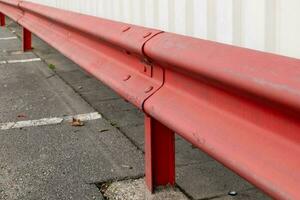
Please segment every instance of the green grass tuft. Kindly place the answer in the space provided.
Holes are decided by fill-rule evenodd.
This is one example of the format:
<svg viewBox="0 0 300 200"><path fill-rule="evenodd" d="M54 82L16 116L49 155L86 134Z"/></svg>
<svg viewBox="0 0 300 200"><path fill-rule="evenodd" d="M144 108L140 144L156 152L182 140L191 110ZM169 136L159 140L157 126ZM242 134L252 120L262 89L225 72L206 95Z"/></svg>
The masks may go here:
<svg viewBox="0 0 300 200"><path fill-rule="evenodd" d="M49 69L54 70L56 69L54 68L56 68L54 64L50 64L48 65Z"/></svg>

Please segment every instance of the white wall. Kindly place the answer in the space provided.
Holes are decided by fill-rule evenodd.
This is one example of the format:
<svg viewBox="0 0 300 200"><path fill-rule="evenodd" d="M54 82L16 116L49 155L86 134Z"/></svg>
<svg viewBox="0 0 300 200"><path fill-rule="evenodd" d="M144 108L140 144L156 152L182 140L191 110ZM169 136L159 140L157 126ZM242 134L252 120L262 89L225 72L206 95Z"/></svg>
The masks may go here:
<svg viewBox="0 0 300 200"><path fill-rule="evenodd" d="M157 28L169 31L192 36L246 47L285 55L300 58L300 0L31 0L31 1L57 7L106 18Z"/></svg>

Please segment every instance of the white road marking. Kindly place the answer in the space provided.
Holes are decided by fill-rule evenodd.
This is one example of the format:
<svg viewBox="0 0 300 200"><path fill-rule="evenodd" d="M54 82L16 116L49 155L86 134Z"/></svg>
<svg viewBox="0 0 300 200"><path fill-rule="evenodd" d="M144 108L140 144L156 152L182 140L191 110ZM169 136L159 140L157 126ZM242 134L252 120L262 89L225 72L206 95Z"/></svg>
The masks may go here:
<svg viewBox="0 0 300 200"><path fill-rule="evenodd" d="M6 60L0 61L0 64L8 64L23 63L34 62L41 61L41 58L31 58L33 59L28 59L14 60Z"/></svg>
<svg viewBox="0 0 300 200"><path fill-rule="evenodd" d="M8 37L4 38L0 38L0 40L8 40L19 39L16 37Z"/></svg>
<svg viewBox="0 0 300 200"><path fill-rule="evenodd" d="M32 62L41 61L41 58L31 58L33 59L28 59L14 60L9 60L6 62L10 64L17 63L21 63Z"/></svg>
<svg viewBox="0 0 300 200"><path fill-rule="evenodd" d="M102 118L101 114L97 113L99 112L95 112L93 113L81 114L72 116L58 117L50 118L46 118L35 120L22 121L14 122L0 123L0 130L5 130L21 128L30 127L42 126L49 125L61 124L63 122L70 122L74 119L78 119L81 121L89 121L98 119Z"/></svg>
<svg viewBox="0 0 300 200"><path fill-rule="evenodd" d="M14 51L10 53L13 55L25 54L25 52L21 51Z"/></svg>
<svg viewBox="0 0 300 200"><path fill-rule="evenodd" d="M3 53L10 53L12 55L16 55L25 54L28 52L20 51L12 51L2 50ZM28 54L30 53L29 51Z"/></svg>

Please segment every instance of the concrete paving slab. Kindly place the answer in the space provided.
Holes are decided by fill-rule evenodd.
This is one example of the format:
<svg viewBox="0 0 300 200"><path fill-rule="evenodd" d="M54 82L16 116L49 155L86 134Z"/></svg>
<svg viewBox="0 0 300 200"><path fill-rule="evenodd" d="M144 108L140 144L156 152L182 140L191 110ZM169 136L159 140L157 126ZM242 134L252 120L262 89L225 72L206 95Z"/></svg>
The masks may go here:
<svg viewBox="0 0 300 200"><path fill-rule="evenodd" d="M40 50L35 42L35 49L38 49L38 51L33 51L35 52L40 56L44 57L48 62L53 64L56 65L68 65L72 63L72 61L71 61L63 55L56 51L50 51L46 49L45 51L40 51ZM42 55L39 55L40 54Z"/></svg>
<svg viewBox="0 0 300 200"><path fill-rule="evenodd" d="M127 111L121 111L115 112L103 113L100 111L103 116L107 118L113 124L118 127L122 127L135 126L142 125L144 122L144 115L141 111L137 110L131 110Z"/></svg>
<svg viewBox="0 0 300 200"><path fill-rule="evenodd" d="M64 124L52 126L26 128L15 130L0 131L0 181L1 195L7 199L102 199L99 190L95 187L95 183L122 178L130 176L137 177L142 175L144 170L142 153L135 148L121 133L114 129L104 120L86 122L84 127L73 127L69 124ZM102 132L100 131L104 129L108 131Z"/></svg>
<svg viewBox="0 0 300 200"><path fill-rule="evenodd" d="M136 108L131 104L123 99L119 98L121 99L114 99L105 101L101 101L91 102L97 110L101 110L101 112L106 114L107 113L113 112L126 111L136 110ZM97 92L96 90L95 92Z"/></svg>
<svg viewBox="0 0 300 200"><path fill-rule="evenodd" d="M80 92L81 95L87 102L95 104L101 101L105 101L109 100L120 99L120 96L116 94L116 93L107 87L103 87L99 90L95 91L83 92L85 91Z"/></svg>
<svg viewBox="0 0 300 200"><path fill-rule="evenodd" d="M21 41L17 39L12 39L14 40L0 40L0 52L13 51L21 50L22 48L22 43ZM0 30L0 38L12 37L17 36L12 33L6 28L1 27Z"/></svg>
<svg viewBox="0 0 300 200"><path fill-rule="evenodd" d="M91 77L86 73L82 70L78 69L75 70L66 72L62 72L59 74L61 78L65 80L65 81L71 85L78 84L79 86L81 82L86 80L87 79L91 79Z"/></svg>
<svg viewBox="0 0 300 200"><path fill-rule="evenodd" d="M263 193L259 191L256 189L248 189L250 190L241 191L236 194L238 195L233 196L229 195L213 198L215 200L271 200L271 198L267 196Z"/></svg>
<svg viewBox="0 0 300 200"><path fill-rule="evenodd" d="M214 161L210 161L212 162L207 162L203 164L196 164L184 166L177 167L176 172L177 179L177 183L184 191L190 195L195 199L211 198L212 197L226 195L229 191L233 190L238 192L242 190L253 188L253 186L220 164Z"/></svg>
<svg viewBox="0 0 300 200"><path fill-rule="evenodd" d="M181 166L185 166L191 164L202 164L211 161L213 161L213 159L205 153L198 149L188 142L181 138L178 141L177 139L175 144L176 158L176 163L177 167Z"/></svg>
<svg viewBox="0 0 300 200"><path fill-rule="evenodd" d="M178 189L169 187L170 188L164 188L160 190L158 190L153 194L149 193L146 188L145 185L144 179L139 179L135 180L127 180L118 182L114 182L104 187L108 187L106 188L101 188L103 189L104 197L111 200L175 200L173 199L180 200L188 200L188 198L179 190Z"/></svg>
<svg viewBox="0 0 300 200"><path fill-rule="evenodd" d="M98 92L103 89L110 90L107 86L100 81L87 74L87 76L84 80L83 77L80 81L72 83L72 87L74 87L80 91L82 93L94 92ZM83 71L79 72L81 73L81 74L86 72ZM115 96L118 94L113 94L111 95ZM61 75L61 73L57 73L60 75ZM119 95L118 97L120 98ZM78 66L77 67L78 69Z"/></svg>
<svg viewBox="0 0 300 200"><path fill-rule="evenodd" d="M25 120L23 119L18 119L18 115L22 114L28 119L38 119L46 117L56 116L71 115L91 112L95 111L68 86L49 69L47 65L42 62L32 62L30 63L21 63L0 65L0 91L1 89L0 98L0 122L4 122L20 120ZM22 55L17 55L12 58L16 58Z"/></svg>
<svg viewBox="0 0 300 200"><path fill-rule="evenodd" d="M37 58L37 56L31 52L18 52L17 50L17 53L7 52L0 52L0 61L6 60L4 61L15 60L19 60L30 59Z"/></svg>
<svg viewBox="0 0 300 200"><path fill-rule="evenodd" d="M52 65L55 66L55 71L60 72L64 72L73 71L78 69L78 66L70 60L58 52L53 49L52 48L49 52L49 49L42 48L42 46L36 44L38 43L35 40L34 44L35 48L33 51L34 53L40 57L43 57L47 62L47 63Z"/></svg>
<svg viewBox="0 0 300 200"><path fill-rule="evenodd" d="M11 33L10 29L9 31L6 27L0 27L0 38L10 37L15 36Z"/></svg>
<svg viewBox="0 0 300 200"><path fill-rule="evenodd" d="M22 49L22 43L18 40L2 40L4 41L0 41L0 52L18 51Z"/></svg>
<svg viewBox="0 0 300 200"><path fill-rule="evenodd" d="M83 98L91 104L96 104L101 101L103 101L115 99L119 99L122 98L108 87L99 81L93 78L82 70L77 69L77 70L66 72L59 72L58 75L68 83L76 90L78 90Z"/></svg>
<svg viewBox="0 0 300 200"><path fill-rule="evenodd" d="M140 124L142 125L130 126L124 126L119 128L133 143L143 151L144 151L144 124Z"/></svg>

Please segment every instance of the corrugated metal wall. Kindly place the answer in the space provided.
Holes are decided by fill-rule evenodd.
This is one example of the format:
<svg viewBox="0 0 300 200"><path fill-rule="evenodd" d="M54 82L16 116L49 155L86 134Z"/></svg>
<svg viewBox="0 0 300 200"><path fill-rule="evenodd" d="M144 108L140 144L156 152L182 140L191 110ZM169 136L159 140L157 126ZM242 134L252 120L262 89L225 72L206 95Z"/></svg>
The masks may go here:
<svg viewBox="0 0 300 200"><path fill-rule="evenodd" d="M197 37L241 46L300 58L300 0L31 0L31 1L57 7L106 18L122 21L145 26L158 28L169 31Z"/></svg>

